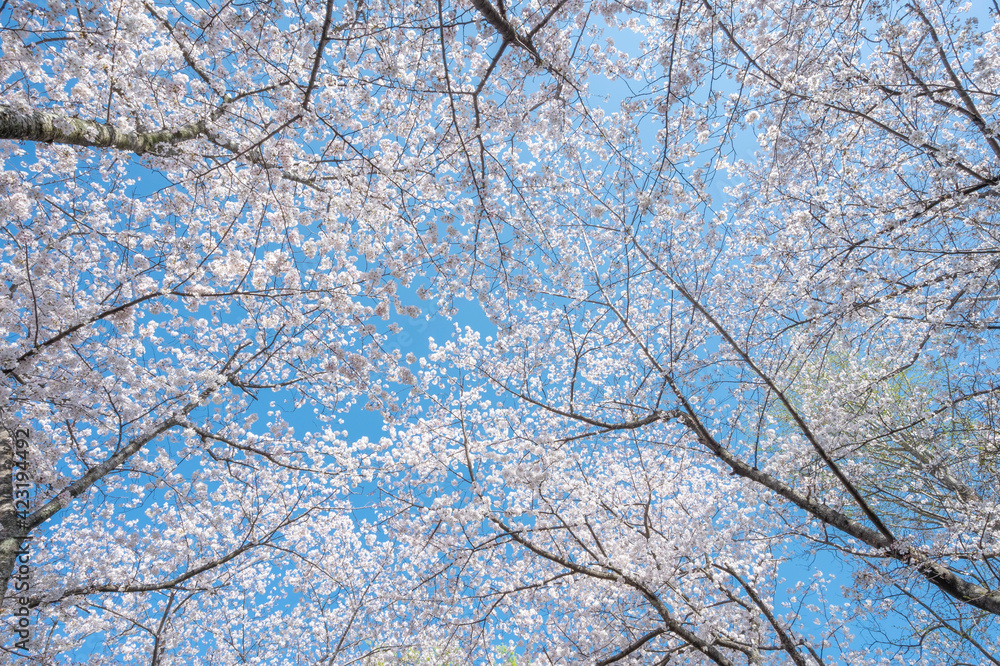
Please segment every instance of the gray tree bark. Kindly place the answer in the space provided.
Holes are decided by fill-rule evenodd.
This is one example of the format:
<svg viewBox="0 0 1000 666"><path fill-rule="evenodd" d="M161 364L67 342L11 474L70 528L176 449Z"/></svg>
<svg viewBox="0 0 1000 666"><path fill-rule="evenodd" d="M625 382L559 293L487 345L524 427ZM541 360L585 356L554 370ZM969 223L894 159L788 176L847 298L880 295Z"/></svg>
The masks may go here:
<svg viewBox="0 0 1000 666"><path fill-rule="evenodd" d="M132 132L119 129L112 125L41 110L24 111L8 105L0 104L0 139L66 144L79 146L121 150L141 155L161 145L173 144L197 138L205 132L207 124L204 119L173 129L165 129L148 132Z"/></svg>

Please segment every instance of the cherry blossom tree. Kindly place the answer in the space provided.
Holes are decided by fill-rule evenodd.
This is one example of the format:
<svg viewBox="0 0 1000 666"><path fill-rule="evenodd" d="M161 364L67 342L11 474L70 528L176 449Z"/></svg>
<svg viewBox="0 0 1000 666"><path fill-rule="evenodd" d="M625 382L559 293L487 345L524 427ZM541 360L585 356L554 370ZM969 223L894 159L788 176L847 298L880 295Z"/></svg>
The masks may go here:
<svg viewBox="0 0 1000 666"><path fill-rule="evenodd" d="M636 31L641 58L617 60L616 75L633 82L616 114L582 94L566 99L562 125L541 129L520 148L543 172L528 171L513 153L492 180L507 203L493 254L478 248L480 294L498 329L495 338L467 329L436 349L419 379L434 404L403 436L408 454L383 477L399 498L390 514L417 549L434 549L445 565L421 583L466 644L485 650L495 631L522 638L525 654L541 663L996 663L1000 654L996 443L996 326L997 46L996 17L970 17L963 7L946 3L769 3L750 6L701 2L644 7L642 18L615 26ZM843 594L827 575L781 583L789 561L836 557L854 575Z"/></svg>
<svg viewBox="0 0 1000 666"><path fill-rule="evenodd" d="M70 3L4 3L0 135L3 141L3 286L0 418L7 431L28 430L30 470L35 489L30 514L16 521L6 489L0 563L7 582L18 549L30 543L33 569L29 596L6 589L5 622L19 603L35 612L30 657L48 663L87 647L93 663L261 660L280 652L294 659L339 661L371 650L372 609L391 549L365 542L366 528L353 517L352 489L369 479L362 442L348 442L339 424L355 402L386 413L398 407L396 383L409 381L384 344L384 320L400 302L394 293L417 256L430 261L437 247L416 217L434 209L433 185L419 185L433 156L419 154L426 128L413 126L422 103L398 118L391 109L411 103L405 91L385 88L378 45L349 37L354 27L369 35L366 19L349 6L198 5ZM313 430L297 433L292 413L312 412ZM383 144L395 134L406 138L392 151ZM5 468L10 470L11 440L5 436ZM392 40L408 40L392 25Z"/></svg>
<svg viewBox="0 0 1000 666"><path fill-rule="evenodd" d="M0 119L3 309L0 470L13 467L14 433L28 430L35 495L26 521L15 516L12 488L0 482L1 566L7 580L23 544L31 545L32 653L4 653L42 663L506 663L996 663L1000 660L995 332L1000 25L954 2L604 2L154 2L150 1L3 3ZM393 335L408 318L433 311L455 318L459 330L421 358L396 351ZM387 434L377 442L351 432L349 410L358 405L382 414ZM819 570L782 580L816 559L843 563L853 583ZM19 600L9 584L4 619Z"/></svg>

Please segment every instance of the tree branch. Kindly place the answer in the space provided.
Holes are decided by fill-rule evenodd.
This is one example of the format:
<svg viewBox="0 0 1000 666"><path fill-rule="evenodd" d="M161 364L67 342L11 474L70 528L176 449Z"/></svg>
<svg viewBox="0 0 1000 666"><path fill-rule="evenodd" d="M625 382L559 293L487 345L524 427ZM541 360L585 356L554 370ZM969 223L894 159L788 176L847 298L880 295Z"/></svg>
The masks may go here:
<svg viewBox="0 0 1000 666"><path fill-rule="evenodd" d="M595 666L607 666L626 657L640 648L649 641L664 633L666 629L658 628L649 632L621 650L617 653L606 659L597 662Z"/></svg>
<svg viewBox="0 0 1000 666"><path fill-rule="evenodd" d="M488 0L471 0L472 4L479 12L497 31L506 43L513 43L528 51L535 59L536 65L540 66L543 62L541 57L531 40L529 36L521 35L493 6Z"/></svg>
<svg viewBox="0 0 1000 666"><path fill-rule="evenodd" d="M112 125L73 117L42 110L21 111L11 106L0 104L0 139L41 142L120 150L142 155L162 145L171 145L195 139L202 135L207 127L207 122L203 119L174 129L165 129L149 132L133 132L121 130Z"/></svg>

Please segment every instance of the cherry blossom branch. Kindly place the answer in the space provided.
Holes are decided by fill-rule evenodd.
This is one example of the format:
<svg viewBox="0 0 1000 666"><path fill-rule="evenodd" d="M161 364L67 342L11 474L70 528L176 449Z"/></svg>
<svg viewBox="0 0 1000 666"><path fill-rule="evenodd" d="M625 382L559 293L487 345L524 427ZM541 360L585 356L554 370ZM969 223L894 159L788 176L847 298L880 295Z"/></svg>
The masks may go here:
<svg viewBox="0 0 1000 666"><path fill-rule="evenodd" d="M769 607L757 593L751 585L747 582L734 570L729 566L712 563L714 567L732 576L741 585L753 602L759 609L777 634L781 645L790 656L797 666L807 666L805 659L797 648L795 643L778 621Z"/></svg>
<svg viewBox="0 0 1000 666"><path fill-rule="evenodd" d="M710 659L721 666L733 666L733 662L726 657L714 644L702 638L674 618L659 597L641 583L611 565L604 565L609 571L602 571L576 563L569 559L547 551L523 536L520 532L509 527L497 518L490 516L488 520L516 542L542 558L550 561L578 574L609 581L621 581L641 594L647 599L663 620L667 630Z"/></svg>
<svg viewBox="0 0 1000 666"><path fill-rule="evenodd" d="M43 603L52 603L76 596L85 596L98 593L131 594L169 590L173 589L204 572L218 567L238 557L244 553L262 544L260 541L252 540L240 546L221 557L206 562L198 566L188 570L172 579L154 583L142 584L114 584L94 585L71 588L62 592L57 599L32 598L28 605L31 609Z"/></svg>
<svg viewBox="0 0 1000 666"><path fill-rule="evenodd" d="M41 142L120 150L142 155L162 145L171 145L195 139L203 135L207 127L207 121L203 119L176 128L147 132L136 132L120 130L113 125L73 117L42 110L23 111L5 104L0 104L0 139Z"/></svg>
<svg viewBox="0 0 1000 666"><path fill-rule="evenodd" d="M309 106L310 98L314 88L325 49L330 39L329 33L332 22L334 0L327 0L325 10L324 21L321 30L321 35L313 61L309 80L307 84L302 103L302 108L307 110Z"/></svg>
<svg viewBox="0 0 1000 666"><path fill-rule="evenodd" d="M667 631L663 628L657 628L645 634L615 654L603 660L596 662L595 666L608 666L626 657L639 649L651 640Z"/></svg>
<svg viewBox="0 0 1000 666"><path fill-rule="evenodd" d="M327 470L297 466L280 460L272 453L252 446L236 442L229 438L196 425L188 425L188 427L201 437L202 441L213 440L223 443L236 450L262 457L279 467L293 471L298 471L326 475L333 474ZM212 459L221 461L239 463L239 461L217 454L206 446L205 451ZM295 382L284 382L275 386L282 387L291 385ZM245 388L239 384L229 381L236 387ZM272 384L267 387L272 388Z"/></svg>
<svg viewBox="0 0 1000 666"><path fill-rule="evenodd" d="M526 37L529 39L533 38L542 28L544 28L562 7L566 5L569 0L560 0L556 4L536 26L530 30Z"/></svg>
<svg viewBox="0 0 1000 666"><path fill-rule="evenodd" d="M992 663L996 666L1000 666L1000 659L987 651L980 642L963 629L954 627L953 624L941 616L934 608L902 586L894 584L895 588L915 602L938 621L940 627L944 628L960 637L962 640L967 642L975 648Z"/></svg>
<svg viewBox="0 0 1000 666"><path fill-rule="evenodd" d="M934 561L927 555L914 547L899 541L890 533L874 530L856 522L837 510L803 495L773 476L737 458L718 442L697 416L696 412L670 376L643 345L644 354L659 370L684 408L684 412L677 410L658 412L659 420L676 419L685 425L712 454L728 466L733 473L762 485L788 500L822 522L841 531L882 552L891 558L912 566L927 580L954 598L986 611L1000 615L1000 592L966 581L945 566ZM568 418L600 427L608 424L595 423L584 417L546 406L526 396L521 396L528 402ZM633 336L638 341L628 324L612 305L606 303L617 315Z"/></svg>
<svg viewBox="0 0 1000 666"><path fill-rule="evenodd" d="M462 150L480 202L484 200L480 179L476 177L475 169L471 163L472 158L459 122L459 116L455 101L455 92L452 86L448 63L446 41L444 30L444 13L442 1L437 0L438 20L438 30L442 65L446 90L448 95L451 114L451 126L454 130L462 146ZM486 180L485 147L482 140L481 133L477 132L476 139L480 149L479 153L481 168L481 179ZM478 94L473 95L474 106L478 109ZM478 128L478 110L477 112L477 130ZM481 0L488 3L488 0Z"/></svg>
<svg viewBox="0 0 1000 666"><path fill-rule="evenodd" d="M37 342L32 348L25 352L16 359L12 368L0 368L3 373L14 376L19 365L37 354L41 351L65 339L81 329L154 298L164 295L160 291L141 296L92 316L83 321L68 327L42 342ZM36 328L35 335L36 339L38 332Z"/></svg>
<svg viewBox="0 0 1000 666"><path fill-rule="evenodd" d="M779 388L769 374L764 372L756 363L749 354L693 294L681 284L652 257L639 242L630 229L625 229L635 246L649 264L669 281L674 289L700 314L704 317L755 375L761 379L779 400L790 415L798 428L826 466L834 475L866 516L884 537L890 541L895 541L895 537L823 447L797 409L793 406L783 390ZM627 322L609 301L608 306L627 327ZM629 327L633 339L638 339ZM659 368L662 373L666 370Z"/></svg>
<svg viewBox="0 0 1000 666"><path fill-rule="evenodd" d="M280 131L301 117L293 117L248 147L242 148L231 141L209 131L209 121L204 119L187 124L175 129L166 129L148 132L136 132L121 130L111 124L77 118L42 110L25 112L8 105L0 104L0 139L71 145L104 149L113 149L143 155L162 145L172 145L202 138L232 153L236 157L245 157L247 161L268 170L279 170L279 166L265 160L256 149ZM315 179L300 176L285 170L280 170L280 176L286 180L299 183L318 191L324 191ZM213 112L210 119L214 120L221 116L226 106L237 98L227 98L227 102Z"/></svg>
<svg viewBox="0 0 1000 666"><path fill-rule="evenodd" d="M916 1L908 5L920 18L925 25L932 40L936 51L944 68L955 87L954 91L962 100L968 111L967 115L977 127L983 135L996 156L1000 159L1000 146L995 137L988 133L986 124L974 101L957 75L943 48L937 30ZM915 80L922 84L914 75ZM906 65L908 70L913 71Z"/></svg>
<svg viewBox="0 0 1000 666"><path fill-rule="evenodd" d="M316 179L302 177L282 169L276 164L266 160L260 148L265 142L293 122L298 120L299 116L295 116L284 123L279 127L247 147L241 147L232 141L207 130L204 135L209 142L232 153L235 158L243 157L250 163L267 170L280 170L280 174L283 179L302 184L314 190L322 192L323 188L317 184Z"/></svg>
<svg viewBox="0 0 1000 666"><path fill-rule="evenodd" d="M0 536L0 580L5 587L10 578L19 546L31 531L48 520L68 505L70 500L79 496L139 451L148 443L169 430L184 423L188 414L200 405L217 390L217 387L210 387L201 391L197 397L179 410L142 434L134 438L125 446L118 449L99 464L91 468L82 476L69 484L55 497L49 500L29 515L23 526L13 531L7 530Z"/></svg>
<svg viewBox="0 0 1000 666"><path fill-rule="evenodd" d="M947 567L934 561L925 553L912 546L887 537L878 532L853 521L842 513L802 495L778 479L763 471L752 467L733 455L714 438L693 412L693 408L686 404L688 412L679 419L715 456L729 467L733 473L762 485L788 500L822 522L841 531L882 552L891 558L914 567L924 578L949 595L972 606L1000 616L1000 592L964 580Z"/></svg>
<svg viewBox="0 0 1000 666"><path fill-rule="evenodd" d="M147 1L142 4L147 10L170 35L180 51L185 62L210 88L214 88L209 76L197 62L191 53L189 48L183 44L177 35L172 24L165 18L158 13L153 5Z"/></svg>
<svg viewBox="0 0 1000 666"><path fill-rule="evenodd" d="M789 96L800 100L813 102L829 109L857 117L870 123L908 145L923 149L933 155L942 154L942 148L927 141L915 142L906 134L873 117L867 112L826 101L813 99L766 70L746 49L737 39L732 29L724 23L708 0L703 0L703 4L712 19L717 23L729 42L737 49L758 72L778 90ZM961 161L954 160L955 167L986 185L993 186L1000 183L1000 178L983 175Z"/></svg>
<svg viewBox="0 0 1000 666"><path fill-rule="evenodd" d="M149 666L158 666L162 652L162 633L164 628L176 595L176 591L171 590L167 602L163 611L156 631L154 634L154 644L152 650L152 659Z"/></svg>
<svg viewBox="0 0 1000 666"><path fill-rule="evenodd" d="M620 423L612 423L599 420L571 411L562 410L537 400L522 392L512 389L496 378L485 368L480 368L484 375L502 389L514 396L529 403L554 414L594 426L606 432L637 429L664 419L669 416L675 416L680 413L657 411L637 419Z"/></svg>
<svg viewBox="0 0 1000 666"><path fill-rule="evenodd" d="M521 35L493 6L488 0L470 0L472 4L479 12L497 31L506 43L513 43L523 48L535 58L536 65L540 66L543 60L531 40L530 36Z"/></svg>

